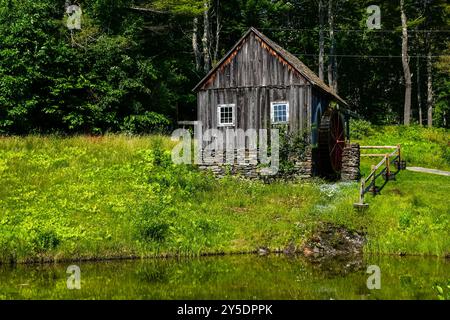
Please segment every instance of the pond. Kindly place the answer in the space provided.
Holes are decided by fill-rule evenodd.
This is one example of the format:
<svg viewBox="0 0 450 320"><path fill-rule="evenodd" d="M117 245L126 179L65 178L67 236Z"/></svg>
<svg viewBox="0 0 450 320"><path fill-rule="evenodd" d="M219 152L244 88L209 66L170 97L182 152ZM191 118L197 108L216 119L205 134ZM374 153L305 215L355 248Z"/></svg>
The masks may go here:
<svg viewBox="0 0 450 320"><path fill-rule="evenodd" d="M0 299L251 299L434 299L438 298L434 285L447 283L450 278L450 260L434 258L373 256L350 260L344 259L311 260L298 256L270 255L266 256L250 255L234 255L230 256L206 257L191 259L155 259L128 261L100 262L85 262L75 263L80 269L81 288L69 290L67 286L67 279L71 275L65 272L71 263L63 264L0 266ZM380 281L381 289L368 290L367 281L371 275L366 272L369 265L379 266L381 273Z"/></svg>

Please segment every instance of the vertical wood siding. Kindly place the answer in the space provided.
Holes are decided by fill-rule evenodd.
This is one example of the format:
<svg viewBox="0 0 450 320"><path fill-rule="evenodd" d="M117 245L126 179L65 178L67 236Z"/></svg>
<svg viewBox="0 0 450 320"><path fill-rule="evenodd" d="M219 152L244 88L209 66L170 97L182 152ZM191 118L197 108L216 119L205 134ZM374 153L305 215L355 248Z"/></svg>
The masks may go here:
<svg viewBox="0 0 450 320"><path fill-rule="evenodd" d="M241 47L213 76L206 86L198 91L198 120L203 122L203 130L211 128L217 128L217 105L222 104L236 104L236 128L247 130L251 128L256 129L269 128L271 116L270 112L271 102L280 101L289 101L289 129L294 132L302 132L310 129L315 110L315 104L320 99L320 92L313 90L312 85L299 73L281 62L266 49L262 47L261 43L256 39L254 34L250 34ZM218 128L222 131L227 128Z"/></svg>

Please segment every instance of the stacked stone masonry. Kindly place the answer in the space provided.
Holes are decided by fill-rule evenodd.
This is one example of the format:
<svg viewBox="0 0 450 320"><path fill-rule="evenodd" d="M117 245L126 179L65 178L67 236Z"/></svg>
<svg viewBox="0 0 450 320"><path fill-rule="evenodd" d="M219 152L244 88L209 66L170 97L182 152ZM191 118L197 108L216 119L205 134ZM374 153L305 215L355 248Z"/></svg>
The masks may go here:
<svg viewBox="0 0 450 320"><path fill-rule="evenodd" d="M360 177L360 148L359 144L347 144L344 149L342 159L342 164L341 179L344 181L357 181Z"/></svg>
<svg viewBox="0 0 450 320"><path fill-rule="evenodd" d="M274 175L270 175L264 174L264 170L268 169L261 166L258 160L258 151L240 150L235 150L234 153L230 153L224 152L222 157L217 157L214 152L202 151L202 162L199 166L199 170L206 170L211 171L217 178L222 178L228 174L241 176L248 179L259 179L270 182L278 179L291 180L297 180L308 179L313 176L313 167L311 151L309 150L303 158L290 160L294 163L294 169L289 173L278 173ZM344 181L357 181L360 177L360 148L358 144L347 144L343 152L341 178Z"/></svg>
<svg viewBox="0 0 450 320"><path fill-rule="evenodd" d="M237 175L241 176L245 178L254 180L259 179L266 181L270 181L278 179L286 179L290 180L303 179L307 179L312 177L312 161L311 152L307 152L306 156L301 159L293 159L294 169L289 175L277 173L276 175L267 174L268 168L260 164L258 160L258 150L235 150L234 153L223 152L223 157L219 157L213 152L202 151L202 162L199 166L199 170L207 170L212 172L216 177L221 178L228 174Z"/></svg>

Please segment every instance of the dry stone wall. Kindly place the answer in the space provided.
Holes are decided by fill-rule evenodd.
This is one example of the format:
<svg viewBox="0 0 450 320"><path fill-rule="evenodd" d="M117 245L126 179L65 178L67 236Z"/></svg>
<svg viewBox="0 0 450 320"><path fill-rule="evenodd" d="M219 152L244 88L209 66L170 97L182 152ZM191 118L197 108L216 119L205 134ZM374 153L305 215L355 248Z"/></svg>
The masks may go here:
<svg viewBox="0 0 450 320"><path fill-rule="evenodd" d="M259 179L269 182L274 180L283 179L290 180L307 179L312 177L312 159L311 152L307 152L305 156L301 158L293 160L294 168L289 174L279 172L274 175L267 175L266 171L268 168L260 164L258 160L258 151L256 150L251 151L247 150L236 150L231 155L224 152L222 158L218 157L214 152L207 152L203 150L202 153L202 162L199 166L199 170L206 170L211 172L219 178L223 178L227 174L235 175L254 180Z"/></svg>
<svg viewBox="0 0 450 320"><path fill-rule="evenodd" d="M347 144L344 149L343 153L342 164L341 179L344 181L357 181L360 177L360 148L359 144Z"/></svg>
<svg viewBox="0 0 450 320"><path fill-rule="evenodd" d="M313 175L313 163L311 150L308 150L304 156L297 159L291 159L294 169L287 173L278 173L274 175L263 174L266 169L258 162L258 151L240 150L235 150L233 154L228 154L224 152L222 157L217 157L214 152L207 152L202 150L202 162L199 166L199 170L206 170L212 172L217 178L222 178L228 174L239 176L252 180L259 179L269 182L277 180L288 180L293 181L297 180L310 179ZM343 152L341 179L344 181L357 181L360 177L360 148L359 144L347 144Z"/></svg>

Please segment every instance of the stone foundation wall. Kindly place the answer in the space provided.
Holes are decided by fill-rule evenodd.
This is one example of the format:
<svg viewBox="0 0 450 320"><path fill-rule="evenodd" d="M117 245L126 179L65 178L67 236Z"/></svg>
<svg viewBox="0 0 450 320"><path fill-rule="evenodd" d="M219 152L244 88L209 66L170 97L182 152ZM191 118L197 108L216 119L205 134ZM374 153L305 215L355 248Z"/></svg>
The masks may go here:
<svg viewBox="0 0 450 320"><path fill-rule="evenodd" d="M303 159L297 159L293 160L294 165L294 169L292 173L289 178L293 180L300 179L308 179L312 177L313 175L313 170L312 155L310 150L309 150Z"/></svg>
<svg viewBox="0 0 450 320"><path fill-rule="evenodd" d="M344 181L356 181L360 179L360 148L359 144L347 144L344 149L343 153L342 164L341 179Z"/></svg>
<svg viewBox="0 0 450 320"><path fill-rule="evenodd" d="M281 179L288 180L308 179L312 177L312 160L311 151L307 152L305 156L299 159L291 159L294 164L294 169L288 174L279 172L274 175L263 174L268 168L261 165L258 160L258 151L252 151L246 150L243 154L242 150L235 150L233 154L228 154L224 151L222 159L216 159L216 154L208 152L202 152L202 163L197 167L201 170L207 170L212 172L216 177L221 178L228 174L235 175L254 180L259 179L268 182Z"/></svg>

